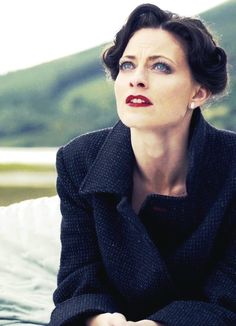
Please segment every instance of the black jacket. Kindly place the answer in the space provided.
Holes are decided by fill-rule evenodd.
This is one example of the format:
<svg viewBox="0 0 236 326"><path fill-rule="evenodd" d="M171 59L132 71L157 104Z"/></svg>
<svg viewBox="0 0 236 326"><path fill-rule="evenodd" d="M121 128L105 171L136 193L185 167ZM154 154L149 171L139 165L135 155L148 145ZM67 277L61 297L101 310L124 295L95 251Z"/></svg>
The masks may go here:
<svg viewBox="0 0 236 326"><path fill-rule="evenodd" d="M52 313L50 326L71 325L82 325L83 317L92 314L108 312L122 312L130 320L150 319L171 326L194 326L207 325L211 326L236 325L236 133L218 130L208 124L202 116L200 110L196 109L192 118L189 146L189 165L186 185L189 199L191 204L189 218L196 221L195 226L177 248L168 264L150 237L145 227L133 210L130 203L130 195L132 191L132 174L134 163L134 157L130 141L130 131L120 121L112 128L85 134L75 139L59 150L57 159L58 179L57 185L60 198L62 214L61 239L62 243L61 262L58 277L58 287L54 294L55 309Z"/></svg>

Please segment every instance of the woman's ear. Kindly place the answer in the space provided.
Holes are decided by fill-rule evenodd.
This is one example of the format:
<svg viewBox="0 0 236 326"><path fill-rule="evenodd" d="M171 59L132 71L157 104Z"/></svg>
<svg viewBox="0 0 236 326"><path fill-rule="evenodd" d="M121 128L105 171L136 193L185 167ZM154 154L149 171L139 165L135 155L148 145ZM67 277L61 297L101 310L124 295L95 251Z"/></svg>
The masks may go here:
<svg viewBox="0 0 236 326"><path fill-rule="evenodd" d="M204 87L199 85L196 89L196 90L194 94L191 99L189 106L190 109L193 109L197 107L201 106L208 100L211 95L211 92L207 89Z"/></svg>

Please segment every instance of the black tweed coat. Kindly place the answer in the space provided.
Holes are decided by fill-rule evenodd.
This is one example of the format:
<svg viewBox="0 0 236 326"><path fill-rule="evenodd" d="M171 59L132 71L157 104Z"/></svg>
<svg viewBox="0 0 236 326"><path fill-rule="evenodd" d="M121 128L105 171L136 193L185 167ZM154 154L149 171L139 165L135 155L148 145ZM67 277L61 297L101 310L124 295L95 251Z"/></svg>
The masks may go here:
<svg viewBox="0 0 236 326"><path fill-rule="evenodd" d="M211 326L236 325L236 134L228 131L218 130L208 124L202 116L200 110L196 108L192 120L189 147L189 165L186 185L191 205L189 212L189 219L196 219L195 226L177 248L168 264L157 247L150 238L143 224L133 210L130 203L130 195L132 191L132 174L134 163L134 157L131 146L129 129L119 121L113 128L101 130L80 136L59 150L57 159L58 179L57 185L60 198L62 214L61 239L62 244L61 261L58 276L58 286L54 294L55 309L52 313L49 325L53 326L68 325L83 325L83 318L93 314L108 312L122 312L130 320L148 319L161 322L168 326Z"/></svg>

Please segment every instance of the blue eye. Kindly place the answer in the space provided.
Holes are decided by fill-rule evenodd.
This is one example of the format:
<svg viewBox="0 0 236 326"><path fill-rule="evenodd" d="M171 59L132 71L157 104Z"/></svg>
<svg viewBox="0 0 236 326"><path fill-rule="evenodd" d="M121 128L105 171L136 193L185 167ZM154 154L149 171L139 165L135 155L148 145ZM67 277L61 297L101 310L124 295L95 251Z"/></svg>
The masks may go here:
<svg viewBox="0 0 236 326"><path fill-rule="evenodd" d="M171 73L171 69L170 66L165 63L161 62L157 62L159 63L155 63L153 66L154 70L157 70L168 74Z"/></svg>
<svg viewBox="0 0 236 326"><path fill-rule="evenodd" d="M134 64L132 62L126 61L122 63L121 62L119 66L120 70L130 70L134 68Z"/></svg>

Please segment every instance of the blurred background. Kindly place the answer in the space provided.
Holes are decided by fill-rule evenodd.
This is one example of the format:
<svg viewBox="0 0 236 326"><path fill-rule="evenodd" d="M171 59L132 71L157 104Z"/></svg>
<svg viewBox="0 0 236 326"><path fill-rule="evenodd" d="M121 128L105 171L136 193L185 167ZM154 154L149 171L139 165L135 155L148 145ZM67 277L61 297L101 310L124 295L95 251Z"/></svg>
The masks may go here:
<svg viewBox="0 0 236 326"><path fill-rule="evenodd" d="M84 3L72 0L33 0L0 0L0 40L1 44L0 61L0 206L27 199L56 194L55 185L56 178L55 159L57 149L74 137L89 131L113 125L117 119L112 82L107 81L100 60L102 49L111 41L131 11L144 1L130 1L124 5L116 2L102 0L95 4L88 1ZM203 112L207 120L217 127L236 131L236 45L235 41L236 23L236 0L222 1L198 1L194 4L189 2L160 0L153 3L164 9L171 10L183 15L198 15L206 22L228 54L231 80L229 94L212 105Z"/></svg>

